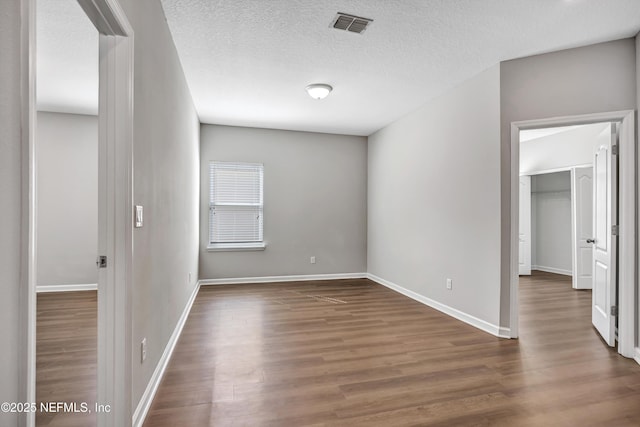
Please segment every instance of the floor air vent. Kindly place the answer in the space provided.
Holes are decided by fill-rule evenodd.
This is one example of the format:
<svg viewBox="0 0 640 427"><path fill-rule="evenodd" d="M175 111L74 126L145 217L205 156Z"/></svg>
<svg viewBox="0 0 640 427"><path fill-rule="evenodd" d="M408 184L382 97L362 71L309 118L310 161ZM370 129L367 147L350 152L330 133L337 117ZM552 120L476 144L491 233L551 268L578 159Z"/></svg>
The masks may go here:
<svg viewBox="0 0 640 427"><path fill-rule="evenodd" d="M369 24L373 22L373 20L368 18L359 17L352 15L342 13L338 11L338 13L332 22L332 27L336 29L343 30L360 34L364 32L367 28Z"/></svg>
<svg viewBox="0 0 640 427"><path fill-rule="evenodd" d="M305 295L308 297L320 302L326 302L334 304L347 304L347 302L336 298L327 297L316 295Z"/></svg>
<svg viewBox="0 0 640 427"><path fill-rule="evenodd" d="M335 304L347 304L347 302L343 300L335 298L318 295L304 294L300 292L291 290L286 292L291 293L308 298L312 299L319 302L325 302Z"/></svg>

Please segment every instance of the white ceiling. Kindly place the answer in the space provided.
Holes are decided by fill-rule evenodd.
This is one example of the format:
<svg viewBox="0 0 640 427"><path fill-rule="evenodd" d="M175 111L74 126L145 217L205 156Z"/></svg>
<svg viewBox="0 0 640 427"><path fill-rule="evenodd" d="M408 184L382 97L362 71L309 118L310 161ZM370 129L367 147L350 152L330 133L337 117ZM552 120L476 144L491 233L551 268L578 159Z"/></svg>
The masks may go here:
<svg viewBox="0 0 640 427"><path fill-rule="evenodd" d="M632 36L640 30L640 0L206 0L161 0L175 41L200 119L205 123L364 135L368 135L471 77L503 60ZM78 112L97 111L97 36L87 20L81 25L82 12L73 0L38 0L38 96L40 105L50 110L77 108ZM362 35L331 29L330 24L337 11L363 16L375 20ZM335 90L323 101L312 100L304 90L306 85L317 82L331 84Z"/></svg>
<svg viewBox="0 0 640 427"><path fill-rule="evenodd" d="M562 133L569 131L576 130L585 127L585 125L575 125L571 126L564 126L560 127L546 128L526 130L520 131L520 142L526 142L537 139L544 138L557 134Z"/></svg>
<svg viewBox="0 0 640 427"><path fill-rule="evenodd" d="M298 0L162 0L167 17L201 121L208 123L368 135L413 110L450 88L503 60L587 44L633 36L640 30L640 0ZM361 35L334 30L329 26L337 11L374 19L373 24ZM317 82L332 84L334 91L323 101L312 100L305 92L305 85Z"/></svg>
<svg viewBox="0 0 640 427"><path fill-rule="evenodd" d="M37 0L36 7L37 12L36 21L37 33L36 48L37 52L36 89L38 110L49 111L96 115L98 111L98 93L99 39L98 32L75 0Z"/></svg>
<svg viewBox="0 0 640 427"><path fill-rule="evenodd" d="M604 122L582 125L577 125L548 128L543 128L520 131L520 143L534 142L537 143L541 140L555 135L562 134L562 138L581 138L572 136L573 135L583 135L580 137L584 138L584 133L582 132L578 133L577 131L583 131L590 132L589 136L592 138L604 130L608 124Z"/></svg>

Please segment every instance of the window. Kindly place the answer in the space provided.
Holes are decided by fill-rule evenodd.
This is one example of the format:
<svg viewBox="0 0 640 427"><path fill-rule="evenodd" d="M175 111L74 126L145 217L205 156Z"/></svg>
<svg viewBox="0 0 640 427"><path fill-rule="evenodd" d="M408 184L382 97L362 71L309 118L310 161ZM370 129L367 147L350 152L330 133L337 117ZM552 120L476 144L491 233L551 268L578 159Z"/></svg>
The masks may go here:
<svg viewBox="0 0 640 427"><path fill-rule="evenodd" d="M263 234L263 165L255 163L225 162L211 161L210 166L209 231L209 241L208 250L233 250L264 249Z"/></svg>

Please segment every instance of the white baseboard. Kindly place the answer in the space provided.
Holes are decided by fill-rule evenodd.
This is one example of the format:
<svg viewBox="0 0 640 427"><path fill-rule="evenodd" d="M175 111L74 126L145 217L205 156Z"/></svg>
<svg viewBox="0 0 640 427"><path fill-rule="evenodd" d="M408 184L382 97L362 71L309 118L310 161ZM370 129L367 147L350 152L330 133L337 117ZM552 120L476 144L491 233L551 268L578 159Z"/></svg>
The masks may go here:
<svg viewBox="0 0 640 427"><path fill-rule="evenodd" d="M640 347L636 347L635 350L635 354L634 359L639 365L640 363Z"/></svg>
<svg viewBox="0 0 640 427"><path fill-rule="evenodd" d="M511 333L511 329L509 328L503 327L499 327L497 336L501 338L507 338L509 339L516 338L518 337L513 337Z"/></svg>
<svg viewBox="0 0 640 427"><path fill-rule="evenodd" d="M540 271L558 274L563 275L572 276L572 271L570 270L558 269L558 268L542 266L532 266L531 269Z"/></svg>
<svg viewBox="0 0 640 427"><path fill-rule="evenodd" d="M241 284L254 284L259 283L282 282L303 281L322 280L353 279L366 278L368 277L367 273L339 273L337 274L298 275L278 276L248 277L242 278L203 279L199 281L201 285L218 285Z"/></svg>
<svg viewBox="0 0 640 427"><path fill-rule="evenodd" d="M171 336L146 388L136 408L132 418L132 427L141 427L150 408L167 366L184 326L196 297L200 288L200 282L198 281L181 315Z"/></svg>
<svg viewBox="0 0 640 427"><path fill-rule="evenodd" d="M36 285L36 293L55 292L69 292L82 291L97 290L97 283L92 283L90 284L65 284L43 285Z"/></svg>
<svg viewBox="0 0 640 427"><path fill-rule="evenodd" d="M500 338L511 338L511 333L509 328L500 327L441 303L431 299L386 280L372 274L368 274L369 279L404 295L419 302L477 328Z"/></svg>

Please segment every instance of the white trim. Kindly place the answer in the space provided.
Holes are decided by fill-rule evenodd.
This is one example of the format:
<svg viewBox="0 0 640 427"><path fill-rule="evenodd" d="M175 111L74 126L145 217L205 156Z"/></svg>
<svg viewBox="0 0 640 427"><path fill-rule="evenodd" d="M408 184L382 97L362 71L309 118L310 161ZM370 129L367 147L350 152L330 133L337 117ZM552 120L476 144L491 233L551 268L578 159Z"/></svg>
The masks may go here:
<svg viewBox="0 0 640 427"><path fill-rule="evenodd" d="M274 276L235 278L205 279L199 280L200 284L204 286L217 285L246 284L268 283L300 281L326 280L347 279L359 279L368 277L368 273L339 273L337 274L298 275Z"/></svg>
<svg viewBox="0 0 640 427"><path fill-rule="evenodd" d="M132 301L133 264L133 122L134 72L134 32L124 11L117 0L77 0L99 33L99 86L100 96L98 120L99 134L99 188L98 253L107 257L107 267L98 269L98 334L97 403L110 406L111 412L100 412L96 414L98 427L129 426L132 419Z"/></svg>
<svg viewBox="0 0 640 427"><path fill-rule="evenodd" d="M207 252L230 251L261 251L265 250L266 246L266 242L262 241L263 242L249 242L215 243L210 243L207 247Z"/></svg>
<svg viewBox="0 0 640 427"><path fill-rule="evenodd" d="M510 328L504 327L499 327L498 333L497 337L498 336L499 338L512 339L512 336Z"/></svg>
<svg viewBox="0 0 640 427"><path fill-rule="evenodd" d="M125 426L131 424L132 414L132 333L133 213L133 78L134 48L133 33L120 7L114 16L127 30L128 37L100 34L100 103L99 124L102 155L104 177L101 182L107 187L99 190L108 210L104 213L107 217L103 237L103 246L100 255L106 255L108 259L107 269L99 269L98 306L98 376L97 402L111 405L111 413L97 413L98 427ZM113 6L116 0L101 0Z"/></svg>
<svg viewBox="0 0 640 427"><path fill-rule="evenodd" d="M543 170L539 170L524 172L519 173L520 176L529 176L554 173L570 171L576 168L587 167L593 167L593 163L588 163L586 164L582 164L562 167Z"/></svg>
<svg viewBox="0 0 640 427"><path fill-rule="evenodd" d="M545 272L552 273L569 276L572 276L572 270L568 270L551 267L541 266L534 265L531 269Z"/></svg>
<svg viewBox="0 0 640 427"><path fill-rule="evenodd" d="M639 365L640 363L640 347L635 347L635 354L634 359Z"/></svg>
<svg viewBox="0 0 640 427"><path fill-rule="evenodd" d="M195 286L170 338L159 361L141 398L133 414L132 423L132 427L141 427L143 424L165 372L172 355L189 315L200 288L200 281L198 281Z"/></svg>
<svg viewBox="0 0 640 427"><path fill-rule="evenodd" d="M510 284L509 313L509 326L511 333L511 338L518 338L519 332L519 318L518 308L519 300L518 296L519 288L519 193L520 148L519 133L520 129L516 125L512 123L510 129L511 129L510 172L510 239L509 264L510 272L509 276Z"/></svg>
<svg viewBox="0 0 640 427"><path fill-rule="evenodd" d="M635 137L635 113L632 109L622 111L511 122L510 163L510 244L509 253L510 281L509 285L510 293L510 328L514 339L518 334L518 281L518 239L519 163L519 130L578 124L587 124L605 122L622 122L620 140L619 175L619 224L622 231L619 237L618 267L619 293L619 341L618 352L625 357L633 357L637 324L634 320L636 316L636 261L635 257L636 221L635 210L637 197L636 192Z"/></svg>
<svg viewBox="0 0 640 427"><path fill-rule="evenodd" d="M36 190L36 165L35 140L37 121L36 106L36 0L22 0L21 5L21 34L20 65L22 78L20 83L21 101L21 127L22 135L21 146L22 156L21 173L22 177L21 200L22 215L21 220L21 245L20 249L21 266L19 300L21 314L18 326L20 334L17 352L21 362L18 368L18 398L26 402L35 402L36 394L36 316L37 312L36 293L36 213L37 209ZM18 426L35 426L35 413L27 411L18 415Z"/></svg>
<svg viewBox="0 0 640 427"><path fill-rule="evenodd" d="M452 317L497 337L504 338L511 338L511 331L507 328L500 327L456 309L436 301L372 274L368 273L367 277L371 280L421 303L426 305Z"/></svg>
<svg viewBox="0 0 640 427"><path fill-rule="evenodd" d="M618 352L625 357L632 358L635 353L638 306L636 304L637 299L636 252L637 235L636 212L637 202L636 193L637 189L636 182L637 167L636 163L636 137L635 112L631 111L621 122L619 129L619 137L618 172L619 176L618 187L618 223L621 230L618 237L618 302L619 309L618 324Z"/></svg>
<svg viewBox="0 0 640 427"><path fill-rule="evenodd" d="M89 291L94 291L98 289L97 283L92 283L90 284L63 284L41 285L36 285L36 293L61 292Z"/></svg>

